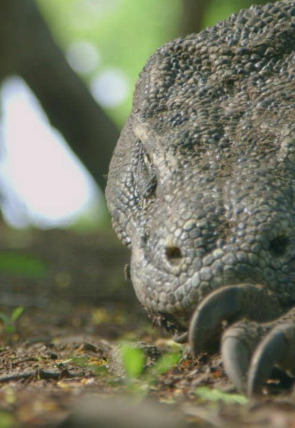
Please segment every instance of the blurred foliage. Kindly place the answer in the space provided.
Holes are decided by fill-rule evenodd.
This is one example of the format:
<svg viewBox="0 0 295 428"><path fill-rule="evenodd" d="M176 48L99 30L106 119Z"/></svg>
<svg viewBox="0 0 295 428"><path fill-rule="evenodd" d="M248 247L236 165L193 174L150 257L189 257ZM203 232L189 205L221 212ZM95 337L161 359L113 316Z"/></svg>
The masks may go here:
<svg viewBox="0 0 295 428"><path fill-rule="evenodd" d="M144 374L144 380L148 383L152 383L156 381L158 376L165 374L166 372L170 370L180 362L181 358L181 352L179 349L172 351L167 352L162 355L151 367L146 367L146 360L146 356L143 350L138 348L131 343L129 344L124 344L121 348L121 356L124 369L128 379L130 380L138 378Z"/></svg>
<svg viewBox="0 0 295 428"><path fill-rule="evenodd" d="M127 117L130 110L133 90L136 80L148 57L160 46L165 42L174 37L172 29L177 25L181 2L180 0L145 0L141 1L135 0L73 0L69 1L51 0L37 0L38 3L54 34L61 47L66 51L73 42L88 41L97 49L100 57L100 62L92 72L85 76L88 83L97 74L109 68L119 69L126 74L129 85L129 96L120 106L108 111L120 126Z"/></svg>
<svg viewBox="0 0 295 428"><path fill-rule="evenodd" d="M16 426L15 424L15 420L14 416L13 416L9 413L3 410L3 412L1 409L0 414L0 428L8 428Z"/></svg>
<svg viewBox="0 0 295 428"><path fill-rule="evenodd" d="M195 394L202 400L204 401L215 402L222 402L226 404L237 404L244 405L248 403L248 399L244 396L239 394L227 393L218 389L212 388L211 388L204 386L205 387L200 387L195 390Z"/></svg>
<svg viewBox="0 0 295 428"><path fill-rule="evenodd" d="M164 374L175 366L180 363L181 357L181 352L177 351L178 352L169 352L163 355L157 362L154 367L151 368L150 374L151 380L155 379L160 375Z"/></svg>
<svg viewBox="0 0 295 428"><path fill-rule="evenodd" d="M143 399L146 395L153 387L153 385L157 383L159 376L164 375L176 366L181 361L181 351L166 352L159 357L156 361L148 362L147 354L141 349L140 349L134 344L130 342L122 345L120 349L120 354L123 370L125 373L125 381L129 392L135 395L137 399Z"/></svg>
<svg viewBox="0 0 295 428"><path fill-rule="evenodd" d="M254 4L265 4L273 0L212 0L209 4L204 18L203 27L210 26L214 25L217 21L226 19L233 13L238 12L239 10L248 8Z"/></svg>
<svg viewBox="0 0 295 428"><path fill-rule="evenodd" d="M0 311L0 320L2 321L5 333L8 335L11 335L16 332L17 326L18 321L24 312L26 308L19 306L12 310L12 312L8 315L2 311Z"/></svg>
<svg viewBox="0 0 295 428"><path fill-rule="evenodd" d="M124 369L126 373L128 379L131 380L140 376L143 372L145 365L145 361L146 359L143 350L137 348L133 346L125 344L123 345L121 350Z"/></svg>
<svg viewBox="0 0 295 428"><path fill-rule="evenodd" d="M90 72L82 76L89 84L93 78L106 70L111 68L121 71L126 75L128 83L128 97L118 106L107 110L120 127L126 119L130 110L134 85L148 57L159 47L164 43L178 36L178 30L182 13L182 0L140 0L79 0L63 1L57 0L36 0L50 26L57 41L66 52L73 42L87 41L91 43L98 53L100 60L96 67ZM218 20L225 19L232 13L256 3L266 3L266 0L212 0L208 2L208 7L203 20L203 27L214 25Z"/></svg>
<svg viewBox="0 0 295 428"><path fill-rule="evenodd" d="M47 271L47 268L43 261L40 260L35 257L28 254L22 254L11 252L0 252L0 272L9 274L18 275L29 278L41 278L45 276Z"/></svg>

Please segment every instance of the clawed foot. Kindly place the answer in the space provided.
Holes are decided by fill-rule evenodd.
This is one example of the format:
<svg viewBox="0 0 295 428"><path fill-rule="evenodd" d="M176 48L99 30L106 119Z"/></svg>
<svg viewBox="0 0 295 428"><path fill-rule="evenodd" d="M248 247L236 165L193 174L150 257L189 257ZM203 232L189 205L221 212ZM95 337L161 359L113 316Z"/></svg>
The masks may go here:
<svg viewBox="0 0 295 428"><path fill-rule="evenodd" d="M212 293L203 301L194 314L189 329L189 340L192 351L196 357L200 352L212 351L222 336L221 343L221 350L224 366L227 374L238 390L249 395L260 393L264 383L269 377L276 365L285 371L295 371L295 308L279 318L273 320L280 315L280 309L278 303L265 289L246 284L242 285L224 287Z"/></svg>

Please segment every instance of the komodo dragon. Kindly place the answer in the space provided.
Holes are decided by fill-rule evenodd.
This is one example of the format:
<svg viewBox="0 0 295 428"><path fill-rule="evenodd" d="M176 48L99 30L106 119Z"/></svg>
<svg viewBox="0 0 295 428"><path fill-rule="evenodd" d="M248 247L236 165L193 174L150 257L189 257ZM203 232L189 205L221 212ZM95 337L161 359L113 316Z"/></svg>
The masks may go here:
<svg viewBox="0 0 295 428"><path fill-rule="evenodd" d="M295 63L295 1L286 0L243 10L211 28L165 44L148 61L136 85L132 112L122 132L110 165L106 195L115 230L120 238L131 250L131 277L138 298L153 320L175 333L178 340L189 341L193 354L216 349L221 337L221 352L226 372L239 391L258 392L276 364L284 370L295 371Z"/></svg>

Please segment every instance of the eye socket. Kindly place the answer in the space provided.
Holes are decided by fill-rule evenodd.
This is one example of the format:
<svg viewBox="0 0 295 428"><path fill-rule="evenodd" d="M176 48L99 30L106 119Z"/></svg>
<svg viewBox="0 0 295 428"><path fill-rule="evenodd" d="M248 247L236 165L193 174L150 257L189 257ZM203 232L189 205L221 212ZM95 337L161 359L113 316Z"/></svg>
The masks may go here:
<svg viewBox="0 0 295 428"><path fill-rule="evenodd" d="M149 155L146 153L144 153L144 160L146 168L147 168L149 180L148 181L145 193L145 197L149 197L153 194L155 193L157 186L157 179L156 172Z"/></svg>
<svg viewBox="0 0 295 428"><path fill-rule="evenodd" d="M137 168L137 185L140 191L140 194L146 199L150 199L155 196L157 185L157 178L156 171L154 167L153 163L148 153L144 149L142 145L140 145L139 160Z"/></svg>

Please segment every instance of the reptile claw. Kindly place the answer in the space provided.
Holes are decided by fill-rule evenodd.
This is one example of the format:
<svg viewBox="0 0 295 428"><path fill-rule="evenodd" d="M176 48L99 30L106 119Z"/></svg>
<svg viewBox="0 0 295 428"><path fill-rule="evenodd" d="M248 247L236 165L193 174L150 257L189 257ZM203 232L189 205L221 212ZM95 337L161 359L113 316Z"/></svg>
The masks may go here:
<svg viewBox="0 0 295 428"><path fill-rule="evenodd" d="M264 382L268 379L275 365L278 365L283 368L290 369L294 368L294 346L295 326L291 324L282 324L270 332L260 344L253 355L248 378L248 394L251 395L260 393Z"/></svg>
<svg viewBox="0 0 295 428"><path fill-rule="evenodd" d="M240 393L245 393L247 388L247 374L250 362L251 356L251 352L248 345L242 339L238 337L239 331L232 326L225 334L222 339L222 348L221 350L222 358L225 370L228 376L235 386Z"/></svg>
<svg viewBox="0 0 295 428"><path fill-rule="evenodd" d="M222 327L222 322L227 321L232 322L245 316L249 319L257 319L257 316L266 318L266 314L263 314L261 303L263 302L263 308L267 307L272 299L265 290L248 284L230 286L224 287L213 292L198 306L192 318L189 329L189 341L193 355L197 356L200 352L210 350L214 344L218 343Z"/></svg>

